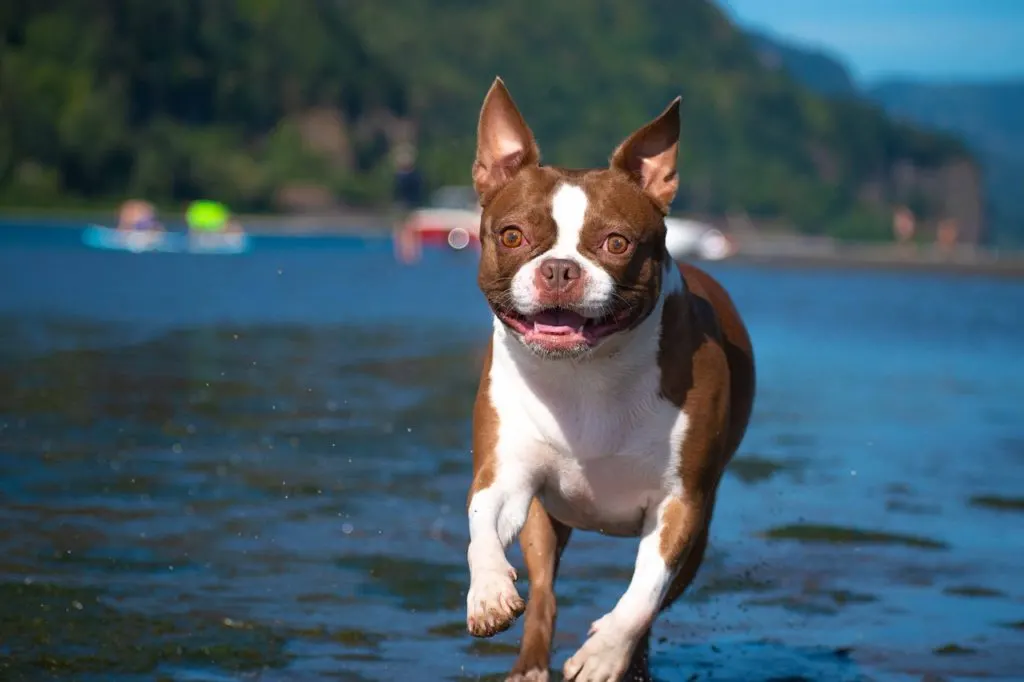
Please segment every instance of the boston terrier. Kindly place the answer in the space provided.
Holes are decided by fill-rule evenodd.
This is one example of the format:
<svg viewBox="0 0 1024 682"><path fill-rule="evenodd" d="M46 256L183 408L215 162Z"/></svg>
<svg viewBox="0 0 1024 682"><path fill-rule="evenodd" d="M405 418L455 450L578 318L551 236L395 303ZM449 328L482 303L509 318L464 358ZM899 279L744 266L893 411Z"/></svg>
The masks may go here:
<svg viewBox="0 0 1024 682"><path fill-rule="evenodd" d="M523 644L508 680L547 680L556 610L553 586L560 556L573 529L641 539L631 580L613 609L592 623L587 640L563 665L566 680L605 682L648 678L649 635L654 619L689 586L703 560L719 482L748 425L755 388L754 358L748 333L727 292L710 276L692 265L679 265L666 253L664 220L678 188L679 99L615 148L607 168L578 170L542 165L534 136L499 77L485 96L478 124L478 146L471 174L481 204L479 285L493 313L493 334L484 364L473 414L473 478L468 497L470 583L467 600L467 627L472 636L488 637L506 629L525 611ZM519 596L505 550L518 535L529 577L529 604Z"/></svg>

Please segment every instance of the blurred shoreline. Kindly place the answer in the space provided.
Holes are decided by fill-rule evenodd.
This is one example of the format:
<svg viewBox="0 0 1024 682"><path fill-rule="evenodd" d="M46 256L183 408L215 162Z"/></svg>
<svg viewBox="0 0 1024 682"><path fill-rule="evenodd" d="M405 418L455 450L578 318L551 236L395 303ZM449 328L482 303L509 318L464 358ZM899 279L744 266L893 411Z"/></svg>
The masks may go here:
<svg viewBox="0 0 1024 682"><path fill-rule="evenodd" d="M737 263L789 268L833 268L878 269L974 274L1017 278L1024 277L1024 251L1003 250L964 245L945 250L932 243L859 243L802 235L766 235L738 234L739 252L722 263Z"/></svg>
<svg viewBox="0 0 1024 682"><path fill-rule="evenodd" d="M945 251L930 243L859 243L797 234L744 231L730 233L739 243L739 252L718 264L727 266L732 263L787 268L827 268L880 269L908 271L926 271L1024 278L1024 250L994 249L964 245ZM292 237L296 238L341 235L373 237L390 236L397 215L378 209L336 211L323 214L241 214L237 217L248 233L257 236ZM28 210L0 210L0 229L9 226L36 226L42 228L74 228L89 224L114 225L113 212L106 210L63 211ZM184 229L184 222L177 214L164 222L171 229Z"/></svg>

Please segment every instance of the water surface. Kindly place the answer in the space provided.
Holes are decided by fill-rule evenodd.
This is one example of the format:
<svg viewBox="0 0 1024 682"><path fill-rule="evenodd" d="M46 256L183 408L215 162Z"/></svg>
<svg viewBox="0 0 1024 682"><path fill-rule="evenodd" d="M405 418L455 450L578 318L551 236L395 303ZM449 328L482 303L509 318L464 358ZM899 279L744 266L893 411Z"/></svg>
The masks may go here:
<svg viewBox="0 0 1024 682"><path fill-rule="evenodd" d="M436 251L412 268L395 264L389 243L380 240L256 238L254 252L241 256L111 253L84 249L75 231L3 228L0 239L0 680L287 680L500 679L513 660L520 627L484 642L464 633L466 523L463 506L470 477L469 414L490 318L476 289L473 256ZM914 274L771 270L723 264L710 268L731 290L750 327L759 361L759 391L751 430L722 487L708 559L694 588L656 626L653 667L659 681L1020 679L1024 660L1024 418L1024 284L1010 281ZM628 582L637 542L576 533L566 554L558 585L561 607L553 668L560 669L593 621L613 605Z"/></svg>

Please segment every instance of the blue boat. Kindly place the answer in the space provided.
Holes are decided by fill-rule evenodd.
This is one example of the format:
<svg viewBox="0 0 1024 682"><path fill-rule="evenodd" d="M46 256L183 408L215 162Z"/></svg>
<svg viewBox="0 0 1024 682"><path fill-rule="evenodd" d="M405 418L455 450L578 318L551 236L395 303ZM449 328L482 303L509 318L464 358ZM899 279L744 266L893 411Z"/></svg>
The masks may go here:
<svg viewBox="0 0 1024 682"><path fill-rule="evenodd" d="M85 245L95 249L126 251L135 253L152 252L206 254L240 254L249 251L251 247L249 238L246 234L238 232L206 232L196 233L153 231L123 231L99 225L90 225L82 232L82 240Z"/></svg>

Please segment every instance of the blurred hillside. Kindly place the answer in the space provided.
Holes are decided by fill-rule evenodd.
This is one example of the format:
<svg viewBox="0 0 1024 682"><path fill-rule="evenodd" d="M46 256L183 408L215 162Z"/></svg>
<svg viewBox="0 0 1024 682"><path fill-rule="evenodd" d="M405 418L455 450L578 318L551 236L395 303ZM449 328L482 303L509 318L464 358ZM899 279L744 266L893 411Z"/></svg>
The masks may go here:
<svg viewBox="0 0 1024 682"><path fill-rule="evenodd" d="M304 0L207 1L200 0L5 0L0 9L0 37L3 41L0 74L0 197L6 203L58 203L79 199L138 196L166 202L204 195L224 199L244 209L269 209L289 195L330 192L365 202L380 197L389 184L388 139L407 107L404 82L367 53L343 9L337 4Z"/></svg>
<svg viewBox="0 0 1024 682"><path fill-rule="evenodd" d="M616 143L681 92L684 99L683 187L675 210L713 217L743 212L756 223L857 238L888 237L892 204L909 203L925 218L953 215L963 224L981 225L977 168L956 140L895 123L869 103L831 101L796 83L787 72L765 64L750 42L707 0L589 0L586 13L567 3L448 0L238 0L233 2L97 0L8 0L0 10L4 55L0 75L0 199L8 204L136 195L164 202L211 194L248 210L324 205L336 197L348 203L384 202L390 193L389 145L417 136L421 164L430 184L467 183L479 103L495 74L503 75L537 135L546 160L564 165L603 164Z"/></svg>
<svg viewBox="0 0 1024 682"><path fill-rule="evenodd" d="M995 241L1024 247L1024 126L1024 80L1016 82L977 84L930 84L905 81L888 81L872 86L868 91L869 96L879 102L892 116L937 130L955 134L965 141L983 166L986 192L989 200L989 221Z"/></svg>
<svg viewBox="0 0 1024 682"><path fill-rule="evenodd" d="M987 204L987 220L994 242L1024 246L1024 138L1024 81L981 83L923 83L905 79L885 81L860 88L839 58L822 51L793 45L772 36L752 34L752 39L764 64L785 69L795 80L819 93L832 96L867 99L878 103L893 117L925 128L955 135L966 143L982 166Z"/></svg>
<svg viewBox="0 0 1024 682"><path fill-rule="evenodd" d="M860 95L859 87L845 65L834 56L822 50L790 44L773 36L749 30L747 34L763 65L772 69L782 68L799 83L821 94L838 97Z"/></svg>

